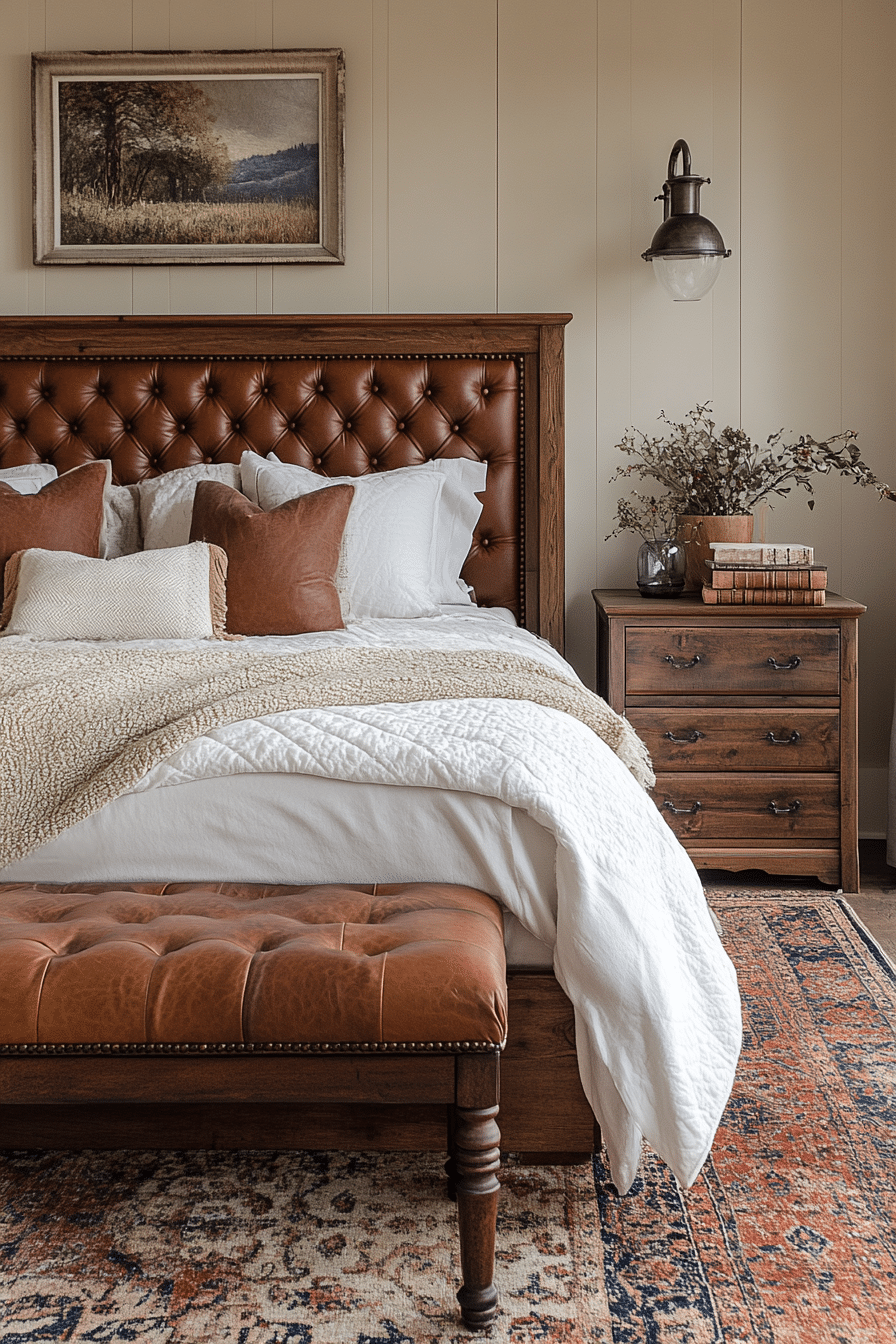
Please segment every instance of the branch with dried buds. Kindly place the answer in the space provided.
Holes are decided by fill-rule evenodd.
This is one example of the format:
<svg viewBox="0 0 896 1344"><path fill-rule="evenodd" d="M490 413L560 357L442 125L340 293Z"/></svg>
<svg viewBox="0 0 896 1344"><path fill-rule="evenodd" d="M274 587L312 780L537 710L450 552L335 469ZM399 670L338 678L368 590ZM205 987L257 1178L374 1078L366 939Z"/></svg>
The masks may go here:
<svg viewBox="0 0 896 1344"><path fill-rule="evenodd" d="M896 492L880 481L860 458L855 431L847 431L823 441L802 434L795 442L785 443L783 429L769 436L764 447L752 442L745 431L728 426L720 430L711 418L709 402L689 412L681 423L672 422L662 411L659 418L667 428L667 434L652 437L630 427L617 447L636 461L617 468L609 483L635 475L653 480L665 487L666 494L658 499L633 492L634 504L620 498L617 507L617 525L610 537L626 529L657 536L644 522L651 516L707 515L722 516L751 513L761 500L787 496L796 485L809 493L808 508L814 508L813 476L839 474L861 485L874 488L881 497L896 500Z"/></svg>

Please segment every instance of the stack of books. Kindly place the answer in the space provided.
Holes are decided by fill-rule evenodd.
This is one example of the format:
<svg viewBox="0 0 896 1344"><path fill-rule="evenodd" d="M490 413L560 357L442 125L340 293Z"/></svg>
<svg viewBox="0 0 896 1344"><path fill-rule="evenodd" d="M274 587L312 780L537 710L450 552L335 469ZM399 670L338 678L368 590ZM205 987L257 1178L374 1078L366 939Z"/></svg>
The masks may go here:
<svg viewBox="0 0 896 1344"><path fill-rule="evenodd" d="M718 543L711 546L713 558L710 564L711 582L702 587L703 602L732 605L786 604L824 606L827 581L827 567L815 564L813 547L806 545L771 543Z"/></svg>

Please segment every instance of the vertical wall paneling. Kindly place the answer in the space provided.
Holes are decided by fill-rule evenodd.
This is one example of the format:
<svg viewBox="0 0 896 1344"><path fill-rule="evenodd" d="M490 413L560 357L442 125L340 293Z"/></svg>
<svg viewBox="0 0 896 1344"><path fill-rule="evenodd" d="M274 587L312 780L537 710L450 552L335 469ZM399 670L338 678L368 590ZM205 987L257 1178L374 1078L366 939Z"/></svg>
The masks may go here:
<svg viewBox="0 0 896 1344"><path fill-rule="evenodd" d="M389 0L389 243L390 309L395 312L448 311L494 311L496 287L495 227L496 53L496 0Z"/></svg>
<svg viewBox="0 0 896 1344"><path fill-rule="evenodd" d="M842 0L815 0L810 24L801 6L780 4L775 0L751 0L744 8L743 43L742 274L743 354L742 413L745 428L758 438L783 427L791 435L808 432L821 439L841 429L841 117L842 113L841 24ZM841 589L841 493L837 481L820 481L813 513L808 511L803 490L775 504L767 523L769 537L809 541L829 568L831 587Z"/></svg>
<svg viewBox="0 0 896 1344"><path fill-rule="evenodd" d="M893 374L896 343L896 257L892 246L896 205L896 85L893 79L893 58L896 51L896 10L890 0L854 0L843 8L842 197L842 424L857 429L863 456L878 476L892 484L896 479L896 379ZM873 493L846 484L842 488L843 548L842 589L866 602L868 609L860 624L860 805L864 830L882 834L886 824L885 770L896 672L896 592L893 537L896 526L896 503L877 501Z"/></svg>
<svg viewBox="0 0 896 1344"><path fill-rule="evenodd" d="M671 8L648 0L604 0L599 4L598 161L598 389L599 431L598 450L599 534L602 539L613 527L616 501L626 488L607 484L616 466L626 461L614 448L629 424L654 434L661 409L676 420L699 402L710 400L719 418L737 421L739 410L739 289L737 268L727 262L712 294L698 303L673 303L657 284L650 267L641 258L662 218L661 192L673 143L683 137L691 149L693 171L713 181L703 189L702 208L718 225L729 246L736 246L739 209L739 0L687 0ZM625 536L598 549L598 579L604 585L632 586L638 537ZM686 59L687 78L678 77Z"/></svg>
<svg viewBox="0 0 896 1344"><path fill-rule="evenodd" d="M632 415L637 426L650 430L661 408L676 418L696 403L712 396L713 302L672 302L656 282L650 265L639 258L662 219L662 203L653 200L662 190L672 146L679 137L689 142L693 171L705 177L716 177L713 155L713 0L681 0L673 6L657 6L653 0L632 0L632 225L634 230L631 264L634 270L632 290ZM711 218L715 204L712 185L703 189L705 210ZM687 78L677 78L677 58L686 53ZM726 275L718 283L731 283Z"/></svg>
<svg viewBox="0 0 896 1344"><path fill-rule="evenodd" d="M566 332L566 482L567 654L584 677L594 676L594 615L589 589L594 586L595 526L595 227L596 10L592 0L575 0L560 7L545 6L540 0L498 0L498 226L498 310L572 311L574 317Z"/></svg>
<svg viewBox="0 0 896 1344"><path fill-rule="evenodd" d="M31 146L30 113L30 71L29 54L34 36L43 45L43 6L38 12L17 0L0 0L0 30L4 38L0 54L0 123L5 131L0 140L0 180L13 186L0 195L0 312L42 311L43 294L30 284L31 234L31 198L24 185L30 182Z"/></svg>
<svg viewBox="0 0 896 1344"><path fill-rule="evenodd" d="M178 0L170 9L171 49L198 50L261 48L270 46L272 38L272 0L217 0L210 6L207 0Z"/></svg>
<svg viewBox="0 0 896 1344"><path fill-rule="evenodd" d="M742 257L740 220L741 212L740 174L741 170L741 0L712 0L712 145L711 166L704 173L712 178L711 184L703 189L701 204L705 213L718 227L732 256L723 263L721 274L710 295L700 303L711 303L712 376L711 389L714 415L721 421L735 425L741 424L741 279Z"/></svg>
<svg viewBox="0 0 896 1344"><path fill-rule="evenodd" d="M648 243L635 236L632 217L635 210L634 161L632 138L632 17L630 0L598 0L598 16L596 300L597 314L597 546L596 583L607 588L632 586L637 538L626 536L612 542L603 541L614 526L615 501L622 491L608 483L620 456L613 447L632 418L632 288L641 282L639 253ZM636 208L639 221L643 210Z"/></svg>
<svg viewBox="0 0 896 1344"><path fill-rule="evenodd" d="M130 50L132 46L132 13L130 0L69 0L45 0L46 14L46 42L48 50Z"/></svg>
<svg viewBox="0 0 896 1344"><path fill-rule="evenodd" d="M370 139L370 233L371 309L375 312L390 312L389 278L389 0L372 0Z"/></svg>
<svg viewBox="0 0 896 1344"><path fill-rule="evenodd" d="M373 0L274 0L274 44L277 48L338 47L345 51L346 75L346 123L345 146L346 195L346 264L280 266L273 268L273 303L276 312L364 312L371 309L372 145L376 131L373 116Z"/></svg>

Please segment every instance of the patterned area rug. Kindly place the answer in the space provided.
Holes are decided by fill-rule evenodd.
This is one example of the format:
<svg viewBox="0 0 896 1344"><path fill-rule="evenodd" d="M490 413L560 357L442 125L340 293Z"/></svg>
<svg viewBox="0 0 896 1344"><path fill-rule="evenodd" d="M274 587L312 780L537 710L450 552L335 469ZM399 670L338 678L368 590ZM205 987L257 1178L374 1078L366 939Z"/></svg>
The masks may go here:
<svg viewBox="0 0 896 1344"><path fill-rule="evenodd" d="M662 1163L646 1152L640 1177L629 1196L618 1197L599 1158L592 1168L506 1167L498 1237L501 1310L491 1341L626 1344L876 1344L896 1340L896 974L842 902L832 896L712 894L739 975L746 1021L744 1059L710 1159L692 1190L683 1192ZM447 1344L471 1338L458 1326L454 1293L457 1277L455 1207L443 1196L442 1159L432 1156L207 1152L21 1153L0 1155L0 1340L163 1341L173 1344Z"/></svg>

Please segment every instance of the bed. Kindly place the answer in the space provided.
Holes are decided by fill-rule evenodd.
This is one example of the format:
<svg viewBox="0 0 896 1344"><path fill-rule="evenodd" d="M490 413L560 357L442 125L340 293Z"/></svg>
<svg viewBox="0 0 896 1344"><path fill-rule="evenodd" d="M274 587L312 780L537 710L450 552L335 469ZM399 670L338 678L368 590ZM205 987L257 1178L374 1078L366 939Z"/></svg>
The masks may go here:
<svg viewBox="0 0 896 1344"><path fill-rule="evenodd" d="M501 1080L502 1146L536 1161L582 1161L599 1141L598 1112L620 1189L631 1184L643 1133L688 1184L703 1158L730 1088L740 1035L736 985L689 863L645 793L650 767L621 723L604 722L563 660L563 337L568 315L441 316L14 318L0 320L0 470L45 464L61 476L100 460L120 491L192 468L243 472L236 488L273 513L261 493L285 467L360 482L410 468L453 477L456 460L488 467L457 596L418 616L363 614L327 636L262 635L215 650L221 667L250 659L322 658L332 689L283 720L279 700L244 700L241 716L196 721L196 736L169 740L163 756L136 765L115 796L98 795L4 863L0 884L122 884L156 890L185 883L461 882L496 895L505 906L510 1024ZM397 1126L374 1106L209 1107L186 1102L164 1106L54 1105L7 1107L8 1146L445 1147L444 1107L411 1106ZM187 646L145 639L119 641L117 657L148 669ZM42 650L21 631L0 641L8 665L29 669ZM98 678L100 649L75 639L84 656L73 675ZM603 963L604 988L583 987L581 958ZM588 895L569 928L564 891ZM520 680L513 691L495 690L496 665ZM639 987L633 999L612 981L613 967ZM591 743L602 732L592 785ZM400 772L388 752L400 735Z"/></svg>

